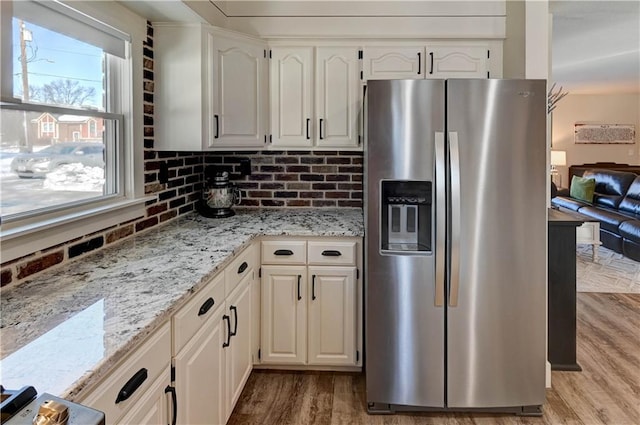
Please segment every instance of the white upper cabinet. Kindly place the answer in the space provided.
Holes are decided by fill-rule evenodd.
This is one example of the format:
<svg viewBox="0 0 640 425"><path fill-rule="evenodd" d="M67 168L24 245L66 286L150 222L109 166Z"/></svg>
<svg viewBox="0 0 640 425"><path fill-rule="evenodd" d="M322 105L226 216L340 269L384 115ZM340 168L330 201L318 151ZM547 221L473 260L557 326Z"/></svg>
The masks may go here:
<svg viewBox="0 0 640 425"><path fill-rule="evenodd" d="M253 38L199 24L156 24L155 29L155 120L155 148L160 150L196 151L231 148L264 147L268 112L267 87L266 43Z"/></svg>
<svg viewBox="0 0 640 425"><path fill-rule="evenodd" d="M271 143L272 147L293 148L351 148L359 146L358 117L360 102L360 87L358 53L357 47L273 47L271 53L270 85L271 97Z"/></svg>
<svg viewBox="0 0 640 425"><path fill-rule="evenodd" d="M271 142L273 146L304 147L312 146L311 123L312 119L313 71L313 47L278 47L271 50L270 90L271 94Z"/></svg>
<svg viewBox="0 0 640 425"><path fill-rule="evenodd" d="M317 47L316 52L316 115L317 125L315 133L315 145L319 147L353 147L359 145L358 122L358 114L360 106L359 87L360 89L358 49L354 47Z"/></svg>
<svg viewBox="0 0 640 425"><path fill-rule="evenodd" d="M265 142L265 137L267 133L268 83L265 55L266 50L262 43L245 41L209 34L210 40L212 65L211 80L212 93L210 98L212 103L211 108L212 112L209 116L212 136L209 140L209 147L229 147L262 146Z"/></svg>
<svg viewBox="0 0 640 425"><path fill-rule="evenodd" d="M427 70L426 78L437 78L441 79L452 78L490 78L489 69L490 51L487 46L474 46L439 44L431 44L427 47L426 66Z"/></svg>
<svg viewBox="0 0 640 425"><path fill-rule="evenodd" d="M424 46L413 46L365 47L363 50L363 71L365 80L386 79L424 79Z"/></svg>
<svg viewBox="0 0 640 425"><path fill-rule="evenodd" d="M502 60L501 42L481 41L442 41L440 42L429 42L422 46L408 46L401 44L388 45L383 47L372 46L363 48L363 75L365 80L386 79L436 79L459 78L501 78Z"/></svg>

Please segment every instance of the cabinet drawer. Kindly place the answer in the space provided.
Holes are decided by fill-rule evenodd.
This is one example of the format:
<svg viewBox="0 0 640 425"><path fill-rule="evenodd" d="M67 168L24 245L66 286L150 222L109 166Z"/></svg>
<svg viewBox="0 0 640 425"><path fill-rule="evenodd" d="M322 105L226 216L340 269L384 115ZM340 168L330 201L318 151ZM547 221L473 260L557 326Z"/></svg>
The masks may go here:
<svg viewBox="0 0 640 425"><path fill-rule="evenodd" d="M326 241L310 241L308 247L308 263L311 265L356 265L356 242Z"/></svg>
<svg viewBox="0 0 640 425"><path fill-rule="evenodd" d="M306 264L306 241L262 241L262 264Z"/></svg>
<svg viewBox="0 0 640 425"><path fill-rule="evenodd" d="M105 413L107 424L114 424L119 423L119 419L133 408L141 397L150 390L155 380L162 373L167 371L171 356L171 328L168 322L158 330L119 367L114 370L106 379L85 398L80 402ZM131 385L130 395L126 400L120 400L124 387L137 380L141 384L134 390L135 385ZM141 375L146 369L146 379ZM138 374L138 379L133 378Z"/></svg>
<svg viewBox="0 0 640 425"><path fill-rule="evenodd" d="M224 306L225 296L224 274L220 273L215 277L200 291L195 294L192 299L173 316L174 339L173 348L173 355L177 354L182 348L195 334L205 322L214 312L219 306Z"/></svg>
<svg viewBox="0 0 640 425"><path fill-rule="evenodd" d="M256 268L257 256L256 254L257 244L253 244L237 256L237 257L225 270L225 297L230 295L244 277L252 272Z"/></svg>

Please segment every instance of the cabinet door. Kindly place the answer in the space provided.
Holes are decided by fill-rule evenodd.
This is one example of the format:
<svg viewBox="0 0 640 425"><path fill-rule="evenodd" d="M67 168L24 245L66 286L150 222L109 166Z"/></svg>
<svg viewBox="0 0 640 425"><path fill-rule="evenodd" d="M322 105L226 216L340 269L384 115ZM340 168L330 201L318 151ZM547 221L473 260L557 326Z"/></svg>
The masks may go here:
<svg viewBox="0 0 640 425"><path fill-rule="evenodd" d="M356 361L355 357L356 343L356 267L309 267L309 279L311 283L310 295L308 297L309 312L308 317L308 363L318 365L354 365Z"/></svg>
<svg viewBox="0 0 640 425"><path fill-rule="evenodd" d="M226 370L226 419L230 416L252 369L252 358L251 353L252 349L251 330L252 325L251 296L251 284L253 280L253 271L244 278L232 294L228 297L226 305L226 314L230 316L232 335L229 346L225 354Z"/></svg>
<svg viewBox="0 0 640 425"><path fill-rule="evenodd" d="M163 372L149 388L141 398L118 423L124 425L165 425L171 422L169 419L174 412L169 410L175 408L174 406L169 407L168 396L165 390L170 384L170 368L168 367Z"/></svg>
<svg viewBox="0 0 640 425"><path fill-rule="evenodd" d="M355 147L359 145L358 132L358 113L360 101L359 94L360 90L358 49L354 47L318 47L316 51L316 119L315 144L319 147Z"/></svg>
<svg viewBox="0 0 640 425"><path fill-rule="evenodd" d="M265 46L224 37L213 35L211 41L211 80L212 92L210 98L211 106L209 147L234 147L263 146L265 142L267 113L267 71L265 55Z"/></svg>
<svg viewBox="0 0 640 425"><path fill-rule="evenodd" d="M262 306L261 341L262 363L295 364L304 364L306 360L306 287L307 277L306 266L262 266L262 283L261 300Z"/></svg>
<svg viewBox="0 0 640 425"><path fill-rule="evenodd" d="M382 79L423 79L425 70L424 65L424 46L391 46L389 47L365 47L363 50L363 71L365 80Z"/></svg>
<svg viewBox="0 0 640 425"><path fill-rule="evenodd" d="M489 50L486 46L448 45L432 45L427 46L427 78L445 79L446 78L489 78L488 72Z"/></svg>
<svg viewBox="0 0 640 425"><path fill-rule="evenodd" d="M270 65L271 115L272 146L308 147L312 145L313 124L312 109L312 79L313 75L312 60L313 47L281 47L272 49Z"/></svg>
<svg viewBox="0 0 640 425"><path fill-rule="evenodd" d="M177 395L178 411L178 424L224 424L226 420L225 411L225 368L224 355L228 347L223 348L223 344L227 342L227 320L223 320L223 315L226 311L221 305L194 336L174 358L175 372L175 383Z"/></svg>

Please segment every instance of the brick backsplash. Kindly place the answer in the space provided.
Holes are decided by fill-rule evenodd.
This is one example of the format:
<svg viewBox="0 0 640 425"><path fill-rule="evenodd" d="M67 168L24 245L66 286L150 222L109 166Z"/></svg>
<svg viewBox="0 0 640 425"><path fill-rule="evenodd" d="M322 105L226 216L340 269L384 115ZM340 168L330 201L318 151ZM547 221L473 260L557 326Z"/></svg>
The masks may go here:
<svg viewBox="0 0 640 425"><path fill-rule="evenodd" d="M260 151L258 152L219 152L206 154L204 160L207 171L229 171L231 180L242 190L243 199L240 206L265 208L272 207L362 207L363 189L363 152L338 151ZM251 175L240 176L240 159L249 159L251 163Z"/></svg>
<svg viewBox="0 0 640 425"><path fill-rule="evenodd" d="M156 197L147 202L144 216L135 220L130 220L47 249L1 264L1 286L18 283L42 271L75 259L195 210L195 204L200 197L203 185L205 167L229 171L232 179L243 192L242 206L259 208L304 207L362 207L363 152L309 151L198 152L160 152L154 150L154 93L153 26L147 24L147 38L142 46L137 46L144 54L143 106L144 110L144 139L136 142L144 144L144 190L146 195ZM243 157L251 160L251 175L240 176L240 161Z"/></svg>

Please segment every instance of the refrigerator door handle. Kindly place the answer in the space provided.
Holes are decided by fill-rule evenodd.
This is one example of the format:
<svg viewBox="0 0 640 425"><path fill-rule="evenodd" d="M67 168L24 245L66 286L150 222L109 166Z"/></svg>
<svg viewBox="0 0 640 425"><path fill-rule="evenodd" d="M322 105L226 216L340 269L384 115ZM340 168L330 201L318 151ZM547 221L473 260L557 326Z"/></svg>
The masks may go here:
<svg viewBox="0 0 640 425"><path fill-rule="evenodd" d="M449 132L451 185L451 227L450 276L449 299L449 306L455 307L458 303L458 299L460 274L460 255L459 251L460 247L461 203L460 168L459 153L458 132Z"/></svg>
<svg viewBox="0 0 640 425"><path fill-rule="evenodd" d="M436 247L435 254L435 306L439 307L444 305L445 265L446 206L445 149L445 136L443 132L435 132L435 178L436 198L435 202L436 206L435 225Z"/></svg>

